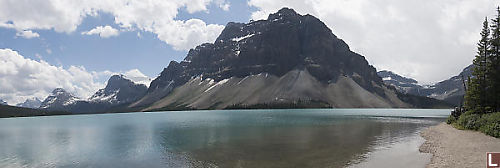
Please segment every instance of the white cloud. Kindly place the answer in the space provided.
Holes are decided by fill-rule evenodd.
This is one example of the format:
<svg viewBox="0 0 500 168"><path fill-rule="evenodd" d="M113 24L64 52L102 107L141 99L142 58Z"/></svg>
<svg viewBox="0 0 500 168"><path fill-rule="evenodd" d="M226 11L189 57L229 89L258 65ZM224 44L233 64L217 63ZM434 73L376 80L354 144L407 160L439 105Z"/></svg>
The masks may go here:
<svg viewBox="0 0 500 168"><path fill-rule="evenodd" d="M16 36L18 37L27 38L25 39L37 38L41 35L37 34L39 33L33 32L30 30L22 30L24 31L20 31L16 33Z"/></svg>
<svg viewBox="0 0 500 168"><path fill-rule="evenodd" d="M108 25L105 26L99 26L95 28L88 31L85 31L80 34L85 35L98 35L102 38L107 38L113 36L118 36L120 31Z"/></svg>
<svg viewBox="0 0 500 168"><path fill-rule="evenodd" d="M347 42L352 50L365 56L371 64L380 69L388 69L406 76L412 77L424 83L436 82L450 77L459 73L463 68L471 63L476 51L476 44L479 39L479 33L485 16L492 16L496 7L500 5L500 0L442 0L430 1L408 0L318 0L250 0L248 4L259 9L252 13L252 19L256 20L267 18L268 14L273 13L283 7L290 7L302 14L310 14L319 18L340 38Z"/></svg>
<svg viewBox="0 0 500 168"><path fill-rule="evenodd" d="M187 50L192 48L200 44L207 42L213 42L223 30L224 26L211 24L207 26L202 20L196 19L190 19L186 21L179 21L177 20L169 23L158 23L153 26L158 38L163 41L167 43L172 45L174 49L179 50ZM165 26L164 24L169 24Z"/></svg>
<svg viewBox="0 0 500 168"><path fill-rule="evenodd" d="M216 0L216 3L220 6L218 7L225 11L229 11L230 6L230 2L228 2L225 0Z"/></svg>
<svg viewBox="0 0 500 168"><path fill-rule="evenodd" d="M70 66L67 68L59 67L51 65L43 60L37 61L24 57L17 52L10 49L0 49L0 77L0 98L12 104L16 104L22 102L28 98L36 97L42 100L55 88L60 87L82 98L87 98L96 92L99 88L104 88L106 80L112 75L117 73L109 71L104 71L98 72L86 70L83 66ZM138 82L146 82L149 78L136 69L125 72L126 76L132 80Z"/></svg>
<svg viewBox="0 0 500 168"><path fill-rule="evenodd" d="M225 11L229 11L230 5L230 3L223 3L225 4L220 4L219 7Z"/></svg>
<svg viewBox="0 0 500 168"><path fill-rule="evenodd" d="M52 0L42 1L16 0L2 0L0 3L0 27L12 28L18 30L48 29L52 29L58 32L65 32L69 33L75 31L85 17L90 16L97 16L100 12L112 14L115 19L115 23L124 29L137 29L150 32L157 34L158 38L170 45L177 50L187 50L201 43L208 42L213 42L222 30L224 26L215 24L207 24L198 19L180 20L175 20L179 10L185 10L191 13L204 11L208 13L207 6L212 3L218 3L222 9L229 8L229 3L218 0L153 0L147 1L125 0L113 0L103 1L99 0L71 1Z"/></svg>
<svg viewBox="0 0 500 168"><path fill-rule="evenodd" d="M82 97L86 97L99 88L103 87L103 84L95 82L96 79L92 73L87 72L84 67L72 66L66 69L62 67L58 67L51 65L43 60L37 61L25 58L17 52L10 49L0 49L0 77L0 85L2 88L0 91L0 97L10 103L15 104L23 101L28 98L35 97L43 100L54 88L61 87Z"/></svg>

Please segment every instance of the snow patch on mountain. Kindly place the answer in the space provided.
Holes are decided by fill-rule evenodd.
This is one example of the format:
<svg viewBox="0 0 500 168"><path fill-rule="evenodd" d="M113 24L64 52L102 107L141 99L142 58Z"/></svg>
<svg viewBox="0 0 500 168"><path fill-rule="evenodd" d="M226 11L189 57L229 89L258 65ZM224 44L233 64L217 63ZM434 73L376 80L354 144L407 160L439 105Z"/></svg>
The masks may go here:
<svg viewBox="0 0 500 168"><path fill-rule="evenodd" d="M234 41L239 42L243 40L251 37L255 35L256 34L248 34L248 35L240 37L234 38L231 40Z"/></svg>
<svg viewBox="0 0 500 168"><path fill-rule="evenodd" d="M26 99L23 103L19 103L15 105L19 107L30 108L39 108L42 102L42 101L35 97L33 98Z"/></svg>
<svg viewBox="0 0 500 168"><path fill-rule="evenodd" d="M119 89L117 90L112 91L110 94L105 94L105 90L103 89L99 89L91 98L90 97L88 101L93 102L105 102L113 104L115 103L119 103L119 101L117 99L117 95L120 90Z"/></svg>
<svg viewBox="0 0 500 168"><path fill-rule="evenodd" d="M203 92L207 92L216 87L224 84L228 81L230 80L228 79L224 79L220 81L210 87ZM209 83L209 85L213 84L214 83Z"/></svg>

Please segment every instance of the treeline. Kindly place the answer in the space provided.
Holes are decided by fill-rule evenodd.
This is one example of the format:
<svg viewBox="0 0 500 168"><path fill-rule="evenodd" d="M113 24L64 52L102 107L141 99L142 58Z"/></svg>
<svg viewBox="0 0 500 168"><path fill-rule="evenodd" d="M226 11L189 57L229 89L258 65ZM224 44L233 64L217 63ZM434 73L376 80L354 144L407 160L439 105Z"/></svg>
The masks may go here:
<svg viewBox="0 0 500 168"><path fill-rule="evenodd" d="M477 130L496 137L500 137L500 54L500 7L498 7L496 16L491 21L486 17L483 23L482 31L480 32L481 38L478 43L477 54L473 61L474 66L471 77L467 80L466 93L464 99L464 107L457 111L463 111L463 114L450 116L448 123L453 124L459 128L466 129Z"/></svg>
<svg viewBox="0 0 500 168"><path fill-rule="evenodd" d="M470 77L467 83L468 88L465 97L465 108L474 112L475 113L488 113L500 111L500 58L500 8L497 8L497 14L496 18L492 19L490 26L487 17L483 23L483 28L480 34L481 38L478 44L478 49L476 57L473 61L474 67L472 73L473 77Z"/></svg>
<svg viewBox="0 0 500 168"><path fill-rule="evenodd" d="M33 109L27 108L17 107L5 105L0 105L0 118L15 117L23 117L40 116L59 115L67 115L72 114L67 112L61 111L49 111L37 109Z"/></svg>
<svg viewBox="0 0 500 168"><path fill-rule="evenodd" d="M300 100L300 99L295 101L289 102L274 102L258 104L253 104L249 105L245 104L237 104L231 105L225 108L226 109L289 109L310 108L332 108L332 106L325 102L313 100Z"/></svg>

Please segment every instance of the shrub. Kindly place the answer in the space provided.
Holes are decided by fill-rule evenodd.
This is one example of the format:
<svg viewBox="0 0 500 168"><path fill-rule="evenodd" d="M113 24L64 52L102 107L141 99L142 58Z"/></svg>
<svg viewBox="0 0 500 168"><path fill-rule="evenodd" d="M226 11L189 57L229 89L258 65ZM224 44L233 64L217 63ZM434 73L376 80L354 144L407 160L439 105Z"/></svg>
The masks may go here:
<svg viewBox="0 0 500 168"><path fill-rule="evenodd" d="M450 115L447 120L446 123L448 124L452 124L456 122L458 120L452 115Z"/></svg>
<svg viewBox="0 0 500 168"><path fill-rule="evenodd" d="M495 112L497 113L492 113L486 114L481 117L483 122L482 125L479 130L484 133L491 136L499 138L500 136L500 112Z"/></svg>
<svg viewBox="0 0 500 168"><path fill-rule="evenodd" d="M478 130L481 126L482 124L481 115L477 114L469 113L471 112L467 112L463 114L462 114L457 121L457 124L461 127L465 129L474 130Z"/></svg>
<svg viewBox="0 0 500 168"><path fill-rule="evenodd" d="M495 122L500 123L500 112L496 112L494 113L490 113L483 115L483 117L486 121L487 122L493 122L493 123Z"/></svg>
<svg viewBox="0 0 500 168"><path fill-rule="evenodd" d="M465 113L461 114L459 118L457 120L455 117L451 116L448 118L447 123L452 125L458 129L462 129L477 130L491 136L498 138L500 138L500 112L481 114L477 114L476 112L478 111L468 111Z"/></svg>
<svg viewBox="0 0 500 168"><path fill-rule="evenodd" d="M489 123L481 127L480 131L488 135L495 137L500 138L500 124L498 123Z"/></svg>

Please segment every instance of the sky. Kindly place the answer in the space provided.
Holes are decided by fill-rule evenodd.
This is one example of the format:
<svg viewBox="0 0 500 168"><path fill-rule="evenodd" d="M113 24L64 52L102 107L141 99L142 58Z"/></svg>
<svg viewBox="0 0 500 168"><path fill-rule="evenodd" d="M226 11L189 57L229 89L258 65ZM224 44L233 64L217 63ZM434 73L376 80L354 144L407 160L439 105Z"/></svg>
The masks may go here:
<svg viewBox="0 0 500 168"><path fill-rule="evenodd" d="M123 74L136 82L148 85L168 64L172 60L181 61L190 49L203 43L214 41L228 22L244 22L262 19L284 7L292 8L301 14L310 14L320 19L340 38L347 42L352 50L363 55L378 70L390 70L401 75L413 78L424 84L436 83L457 74L472 61L476 51L476 46L484 17L494 17L496 6L500 6L500 1L496 0L272 0L130 0L88 0L84 1L62 0L37 1L33 0L0 0L0 98L12 105L22 102L28 98L36 97L42 100L55 88L61 87L81 98L86 98L105 86L107 78L115 74Z"/></svg>

